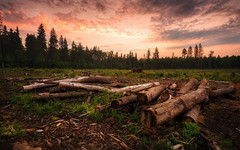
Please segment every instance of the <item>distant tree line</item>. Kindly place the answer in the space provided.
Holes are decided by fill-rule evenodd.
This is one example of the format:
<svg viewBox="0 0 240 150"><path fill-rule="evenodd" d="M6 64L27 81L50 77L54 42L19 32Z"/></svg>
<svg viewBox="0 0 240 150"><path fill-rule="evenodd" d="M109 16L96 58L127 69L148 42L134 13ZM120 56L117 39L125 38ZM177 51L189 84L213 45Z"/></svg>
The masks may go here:
<svg viewBox="0 0 240 150"><path fill-rule="evenodd" d="M80 43L76 43L73 41L69 47L66 39L62 35L58 38L54 28L51 29L49 41L46 38L46 33L43 24L40 24L37 31L37 35L31 34L27 34L25 41L25 46L23 46L18 27L13 32L13 29L7 30L7 27L0 24L0 61L3 67L23 67L46 68L98 68L121 69L139 68L148 69L169 69L186 68L193 69L204 68L208 69L215 68L240 68L240 56L213 57L214 51L210 51L209 56L203 56L203 49L201 44L196 45L194 49L190 46L188 50L184 48L182 51L182 57L174 57L174 53L172 57L160 58L158 48L151 54L150 50L149 48L144 58L137 59L137 54L131 51L127 54L119 54L118 52L114 53L113 51L107 52L103 52L99 47L95 46L91 48L85 47Z"/></svg>

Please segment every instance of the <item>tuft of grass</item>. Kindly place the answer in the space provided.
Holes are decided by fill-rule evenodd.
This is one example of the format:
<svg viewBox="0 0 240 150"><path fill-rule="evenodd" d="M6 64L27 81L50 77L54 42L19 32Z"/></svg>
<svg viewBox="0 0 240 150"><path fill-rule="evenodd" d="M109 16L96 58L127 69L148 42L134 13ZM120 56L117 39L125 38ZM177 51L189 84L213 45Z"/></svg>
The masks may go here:
<svg viewBox="0 0 240 150"><path fill-rule="evenodd" d="M200 131L199 127L195 124L194 123L190 123L184 122L184 126L183 128L182 135L185 140L186 141L190 141L194 138L196 138L200 137Z"/></svg>
<svg viewBox="0 0 240 150"><path fill-rule="evenodd" d="M18 137L21 138L25 136L25 131L26 130L22 129L22 126L16 123L14 123L12 124L4 125L0 127L0 138L14 137Z"/></svg>

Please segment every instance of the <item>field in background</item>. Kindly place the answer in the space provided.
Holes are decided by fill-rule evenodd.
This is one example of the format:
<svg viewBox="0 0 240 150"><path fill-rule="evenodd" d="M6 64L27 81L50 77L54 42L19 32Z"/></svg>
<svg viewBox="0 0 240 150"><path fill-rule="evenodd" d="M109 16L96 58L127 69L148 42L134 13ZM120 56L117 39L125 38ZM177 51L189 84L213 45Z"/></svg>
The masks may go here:
<svg viewBox="0 0 240 150"><path fill-rule="evenodd" d="M196 78L199 80L203 80L201 79L205 78L209 80L225 81L240 82L240 69L176 69L154 70L144 70L144 73L132 73L132 72L128 70L108 69L40 69L22 68L18 68L12 69L10 68L0 69L0 76L15 77L29 78L32 77L60 77L58 78L67 77L81 76L90 75L100 75L117 77L138 78L156 79L163 78L173 78L179 80L186 80L190 78Z"/></svg>

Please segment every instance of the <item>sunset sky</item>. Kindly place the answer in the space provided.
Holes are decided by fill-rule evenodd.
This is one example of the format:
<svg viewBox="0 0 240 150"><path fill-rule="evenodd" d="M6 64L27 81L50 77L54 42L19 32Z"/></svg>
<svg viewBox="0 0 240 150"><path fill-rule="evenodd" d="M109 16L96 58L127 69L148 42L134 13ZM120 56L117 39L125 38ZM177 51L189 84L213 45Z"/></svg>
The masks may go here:
<svg viewBox="0 0 240 150"><path fill-rule="evenodd" d="M176 57L181 55L181 50L190 46L195 47L195 44L202 43L205 55L208 55L210 50L214 50L214 56L218 55L222 56L229 55L240 55L240 0L1 0L0 5L0 10L3 17L3 24L10 28L14 28L19 27L23 43L27 33L37 34L37 29L40 23L44 24L48 39L51 28L54 27L59 38L61 34L68 39L69 49L72 41L80 42L85 46L91 47L97 45L104 51L114 50L114 52L127 53L130 51L137 52L140 58L150 48L152 53L157 46L158 48L160 57L171 56L174 51Z"/></svg>

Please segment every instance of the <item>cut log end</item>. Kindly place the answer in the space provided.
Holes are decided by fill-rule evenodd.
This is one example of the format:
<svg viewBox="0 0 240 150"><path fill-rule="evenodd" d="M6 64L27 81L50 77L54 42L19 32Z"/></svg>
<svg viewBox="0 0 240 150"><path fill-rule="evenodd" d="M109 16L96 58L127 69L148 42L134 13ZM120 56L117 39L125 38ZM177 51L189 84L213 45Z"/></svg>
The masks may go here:
<svg viewBox="0 0 240 150"><path fill-rule="evenodd" d="M140 104L144 104L148 103L148 98L146 94L147 93L140 93L137 95L137 99Z"/></svg>

